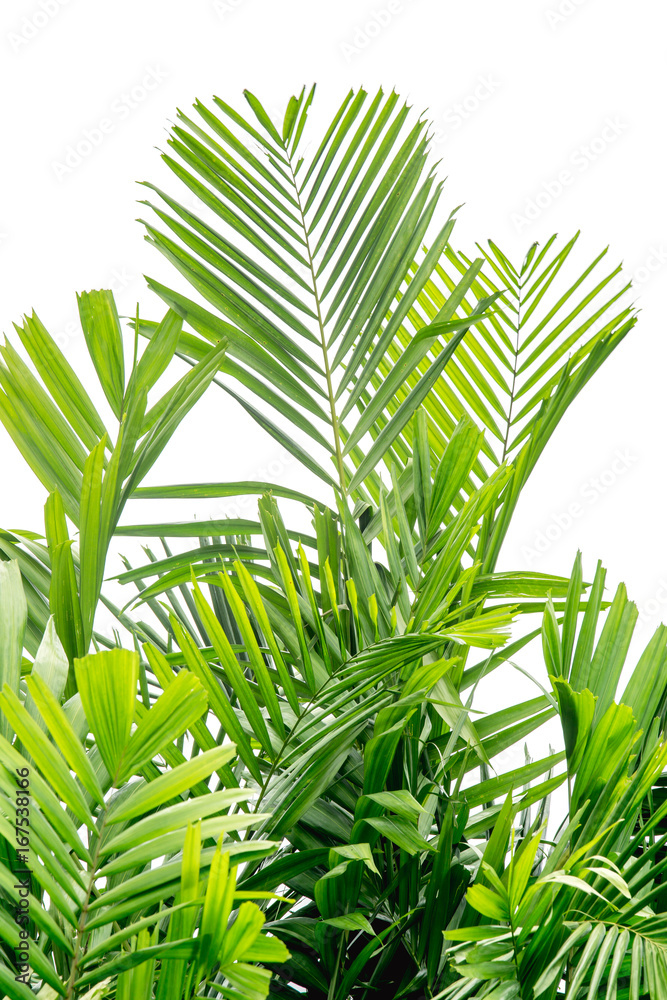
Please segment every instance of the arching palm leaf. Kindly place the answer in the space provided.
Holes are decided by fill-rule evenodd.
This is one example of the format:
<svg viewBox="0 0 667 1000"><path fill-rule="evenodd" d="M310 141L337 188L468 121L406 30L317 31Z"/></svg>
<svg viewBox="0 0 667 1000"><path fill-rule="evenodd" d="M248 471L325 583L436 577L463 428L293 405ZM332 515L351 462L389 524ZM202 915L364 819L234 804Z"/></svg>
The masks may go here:
<svg viewBox="0 0 667 1000"><path fill-rule="evenodd" d="M428 433L436 466L462 417L468 415L487 430L473 474L449 502L456 510L494 467L507 460L516 466L512 485L496 510L490 511L478 545L471 548L491 572L521 490L557 424L576 395L637 320L631 307L619 301L628 287L618 280L619 268L597 277L604 252L580 274L570 259L576 237L559 250L553 236L540 250L535 243L517 267L491 242L475 261L451 248L452 215L424 251L421 247L441 191L427 165L428 138L423 120L411 124L409 109L379 92L373 100L363 91L350 91L323 138L302 148L312 130L307 120L315 91L291 99L282 128L273 123L255 96L245 92L250 111L246 118L216 97L214 111L197 101L195 120L181 113L163 159L191 194L187 206L150 184L162 200L153 210L168 232L149 221L146 236L199 292L198 302L149 279L150 284L196 333L181 336L180 355L197 360L210 342L225 334L230 340L229 357L217 382L318 477L366 501L379 516L378 464L394 465L405 500L410 497L413 444L410 417L422 403L429 414ZM224 484L201 484L169 495L230 495ZM137 491L136 497L167 495L161 487ZM458 323L473 320L466 336ZM440 512L445 523L451 514L447 506Z"/></svg>
<svg viewBox="0 0 667 1000"><path fill-rule="evenodd" d="M425 374L369 453L358 445L344 454L351 430L342 420L339 390L358 373L368 349L397 330L434 269L453 229L453 215L440 229L409 283L405 281L434 215L441 189L427 163L428 141L426 121L416 119L394 93L372 97L362 90L349 93L320 142L305 148L311 130L307 119L314 91L291 100L280 132L255 97L246 91L250 121L217 97L214 111L196 102L196 120L180 113L164 162L193 194L202 217L153 185L147 185L162 199L155 222L147 223L147 238L176 266L207 305L201 304L149 278L149 284L196 332L180 338L181 354L196 360L206 345L225 335L230 344L220 383L269 432L323 481L346 494L352 479L359 487L364 480L377 495L375 467L423 398L464 333L495 297L495 292L476 305L473 316L455 319L456 306L472 282L482 260L467 269L454 293L412 347L412 369L406 370L399 386L435 343L441 344L437 359L428 362ZM150 335L147 323L139 328Z"/></svg>
<svg viewBox="0 0 667 1000"><path fill-rule="evenodd" d="M0 977L5 995L18 999L34 995L26 987L40 980L60 996L79 997L90 986L113 978L118 992L142 1000L151 999L154 979L161 997L179 1000L192 994L185 984L189 976L198 984L215 975L220 984L252 983L258 997L268 996L270 972L247 963L283 961L289 954L280 941L259 936L264 920L254 904L241 903L232 935L226 930L230 914L251 892L239 893L234 882L238 860L258 859L273 852L274 844L256 839L248 851L236 833L267 818L263 814L234 811L251 793L227 785L234 745L215 746L187 760L174 744L187 728L194 727L206 712L209 699L195 675L183 672L148 706L138 702L139 654L118 649L76 660L79 695L62 705L53 672L33 670L28 682L28 697L24 702L15 686L6 682L0 696L3 720L19 738L13 745L1 735L3 765L0 771L0 830L12 856L0 859L0 940L21 953L20 929L35 926L38 936L30 940L28 963L0 963ZM216 771L222 787L213 793L207 782ZM18 922L9 919L8 904L26 916ZM94 735L92 751L85 746L89 731ZM161 961L161 973L155 974L155 960ZM128 783L130 775L141 775L141 780Z"/></svg>

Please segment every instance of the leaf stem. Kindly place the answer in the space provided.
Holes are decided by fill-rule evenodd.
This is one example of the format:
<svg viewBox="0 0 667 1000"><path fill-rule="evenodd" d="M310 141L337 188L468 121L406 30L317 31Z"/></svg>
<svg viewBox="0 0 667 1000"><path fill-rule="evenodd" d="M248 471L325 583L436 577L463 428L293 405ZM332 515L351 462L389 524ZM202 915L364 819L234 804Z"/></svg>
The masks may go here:
<svg viewBox="0 0 667 1000"><path fill-rule="evenodd" d="M82 944L88 912L96 878L96 874L102 845L102 840L109 811L105 809L104 815L98 833L97 845L91 861L90 876L84 902L79 920L77 925L75 950L70 970L70 974L67 986L66 1000L72 1000L75 996L74 989L79 965L83 951Z"/></svg>
<svg viewBox="0 0 667 1000"><path fill-rule="evenodd" d="M323 318L315 271L314 260L310 245L309 234L296 177L292 166L291 157L285 148L298 206L301 225L303 230L317 316L318 325L332 426L334 438L334 448L341 493L344 498L347 494L345 469L343 459L338 415L336 411L330 363L329 362Z"/></svg>
<svg viewBox="0 0 667 1000"><path fill-rule="evenodd" d="M516 343L514 353L514 360L512 374L512 382L510 390L510 396L505 435L502 454L501 463L505 461L507 455L513 408L515 401L515 395L518 370L518 358L520 347L521 321L521 299L522 285L520 282L517 295Z"/></svg>

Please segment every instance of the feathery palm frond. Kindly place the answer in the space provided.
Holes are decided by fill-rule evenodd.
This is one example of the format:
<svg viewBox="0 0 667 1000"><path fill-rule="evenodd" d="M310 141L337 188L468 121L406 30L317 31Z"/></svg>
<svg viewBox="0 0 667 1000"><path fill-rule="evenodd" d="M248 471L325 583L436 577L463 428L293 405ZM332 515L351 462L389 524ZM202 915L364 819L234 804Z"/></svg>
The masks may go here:
<svg viewBox="0 0 667 1000"><path fill-rule="evenodd" d="M513 485L496 510L490 511L480 538L479 558L492 571L520 491L564 412L591 376L637 321L631 305L617 304L629 287L618 280L620 266L596 278L604 253L565 281L576 236L558 251L554 236L540 249L534 244L518 268L492 243L473 260L451 248L452 214L426 250L421 249L441 191L428 167L428 138L423 120L410 124L410 112L395 96L350 91L322 140L302 147L312 129L307 121L314 93L291 99L281 130L254 96L246 92L251 121L217 97L214 111L197 101L194 120L181 112L162 160L190 192L189 208L150 183L162 206L150 205L168 233L147 222L147 237L192 285L206 306L149 279L149 284L193 329L179 340L179 355L195 361L210 342L225 334L231 343L216 383L233 395L252 417L322 480L379 511L379 464L395 467L406 501L411 491L409 467L413 457L412 414L424 404L434 460L437 464L462 417L468 415L485 428L477 463L462 495L450 498L455 510L494 468L507 461L516 466ZM208 483L193 487L140 489L135 496L229 496L234 485ZM140 331L150 337L155 324L143 323Z"/></svg>
<svg viewBox="0 0 667 1000"><path fill-rule="evenodd" d="M0 864L4 906L0 909L0 938L16 952L29 951L29 960L0 967L6 996L22 998L37 978L63 996L80 996L82 989L116 976L118 995L131 984L133 997L152 997L155 961L161 961L157 994L166 1000L192 995L182 992L188 976L196 985L215 974L232 984L253 983L258 996L267 996L270 973L247 962L279 962L289 956L278 940L258 936L264 922L259 908L244 901L239 908L234 930L225 931L231 911L253 894L235 889L236 864L274 852L274 844L256 839L250 849L236 833L267 817L236 810L252 793L237 787L227 764L236 754L233 744L215 746L187 760L174 743L206 714L208 700L200 681L185 671L149 705L137 701L139 654L118 649L76 660L78 694L61 705L67 662L56 638L41 648L21 698L17 679L6 680L0 696L5 735L1 735L0 820L5 847ZM28 948L20 943L19 930L34 928ZM26 915L16 923L8 918L8 905ZM221 783L219 791L207 787L216 771ZM88 732L93 733L92 749L87 749Z"/></svg>
<svg viewBox="0 0 667 1000"><path fill-rule="evenodd" d="M618 996L646 996L653 1000L661 1000L667 978L667 932L664 913L652 908L661 893L665 860L655 863L667 837L654 838L656 826L665 813L665 808L632 831L646 792L667 764L666 748L654 738L644 758L612 803L600 810L594 826L581 822L583 814L593 806L589 800L571 813L569 822L556 844L542 843L543 830L537 829L515 849L507 867L482 863L476 884L466 892L468 905L460 926L445 931L458 980L441 993L442 998L531 995L572 1000L583 995L613 1000ZM626 773L631 761L631 745L626 744L618 772ZM614 706L615 723L622 726L629 711L624 705ZM592 757L600 746L590 746L593 767L599 758ZM614 739L613 724L607 734Z"/></svg>
<svg viewBox="0 0 667 1000"><path fill-rule="evenodd" d="M428 996L505 998L595 995L662 998L665 966L663 871L667 856L663 787L667 632L660 626L616 701L637 614L623 587L603 602L604 570L585 585L579 556L570 577L496 570L497 558L521 491L564 412L636 321L617 270L596 277L604 254L567 279L575 243L534 245L518 268L492 242L475 260L451 248L454 214L433 229L442 188L428 162L428 126L393 94L350 91L328 129L308 146L314 91L291 99L280 127L249 92L247 117L219 99L178 118L164 163L190 193L186 205L158 187L146 237L192 286L188 295L148 279L170 311L159 325L136 318L132 371L127 375L120 324L110 292L80 296L81 325L102 392L118 428L115 441L74 373L35 315L16 328L37 376L8 343L0 351L0 417L48 493L44 534L0 531L0 924L2 989L11 997L34 995L16 975L14 903L16 775L30 774L33 869L30 903L32 984L72 1000L97 987L122 1000L179 1000L196 995L367 1000L371 993L403 1000ZM313 493L259 482L139 486L182 418L214 382L314 475ZM256 518L120 524L131 498L245 496L258 497ZM486 713L477 711L490 673L511 664L540 635L548 679L534 698ZM158 538L164 550L118 576L137 592L122 610L101 591L111 537ZM565 747L505 771L502 757L554 717L562 723ZM137 649L88 654L89 645L112 646L94 627L100 600L127 630ZM193 369L149 408L146 397L176 355ZM551 795L559 790L569 807L561 829L548 841ZM294 529L281 515L282 500L299 502L312 523ZM511 641L511 623L518 614L540 613L543 624ZM194 540L185 552L171 552L172 538Z"/></svg>
<svg viewBox="0 0 667 1000"><path fill-rule="evenodd" d="M0 549L8 558L20 558L30 604L30 639L34 652L48 615L38 595L49 595L58 633L71 664L67 695L75 690L73 660L86 654L92 641L95 612L100 598L108 549L127 500L158 458L177 426L208 387L224 354L225 344L221 343L147 410L148 394L172 360L182 321L169 310L141 357L135 352L131 371L126 381L122 332L113 296L110 291L95 291L79 295L79 312L86 343L102 390L119 426L114 443L97 409L52 337L34 314L16 329L38 375L34 374L9 343L0 349L0 417L28 464L50 495L44 512L48 553L37 542L37 536L21 539L23 551L19 557L16 536L4 531ZM79 530L79 556L74 556L66 518ZM45 566L52 571L47 585Z"/></svg>
<svg viewBox="0 0 667 1000"><path fill-rule="evenodd" d="M217 97L214 110L196 102L196 120L180 113L163 161L190 190L204 215L203 219L153 184L146 185L162 200L154 223L147 223L147 237L184 276L207 305L201 304L149 278L149 286L195 330L180 337L179 352L195 361L209 343L225 335L229 344L222 377L216 380L277 440L323 481L346 495L353 479L377 493L379 481L374 469L432 386L462 336L495 299L493 292L474 307L473 315L455 319L456 306L473 281L482 259L466 271L453 294L411 346L411 367L398 386L437 343L438 355L408 397L368 451L356 446L344 457L351 430L342 421L338 387L359 372L364 352L398 327L432 273L453 229L453 214L440 229L407 288L406 277L433 218L442 189L428 165L428 126L392 93L350 92L318 145L305 146L310 130L307 120L314 91L291 101L280 133L255 96L245 92L254 120L249 121ZM152 324L138 324L141 332L152 336ZM334 459L332 471L316 455Z"/></svg>

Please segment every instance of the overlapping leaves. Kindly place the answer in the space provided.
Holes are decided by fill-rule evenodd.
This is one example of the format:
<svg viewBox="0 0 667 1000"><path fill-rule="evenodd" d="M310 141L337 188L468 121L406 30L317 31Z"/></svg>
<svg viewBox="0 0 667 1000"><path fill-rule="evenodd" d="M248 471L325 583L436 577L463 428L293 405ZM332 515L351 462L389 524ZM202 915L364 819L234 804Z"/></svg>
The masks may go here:
<svg viewBox="0 0 667 1000"><path fill-rule="evenodd" d="M152 998L156 958L161 961L157 996L178 1000L212 976L263 997L269 993L270 972L251 963L283 961L289 955L279 940L259 935L265 920L249 894L235 889L238 859L268 855L275 845L257 839L250 848L241 842L237 834L267 817L237 810L251 795L247 790L226 786L234 745L217 745L187 760L175 744L185 731L196 727L209 706L205 689L193 674L184 672L148 707L137 701L139 654L118 649L76 660L79 693L63 705L50 683L57 674L52 651L49 671L48 650L43 651L39 664L27 679L27 699L22 700L10 683L5 683L0 700L4 720L18 736L15 743L1 736L3 763L0 773L0 826L5 843L14 847L0 862L1 895L0 938L11 948L18 948L18 928L7 908L19 903L22 890L14 872L17 867L30 870L29 919L38 932L30 947L30 972L16 982L10 965L3 965L3 987L7 996L18 998L33 994L25 987L32 974L63 997L81 996L90 986L113 978L119 995ZM209 790L208 781L215 772L223 779L220 791ZM226 929L233 910L239 911L232 928ZM86 747L89 730L93 738L92 749Z"/></svg>

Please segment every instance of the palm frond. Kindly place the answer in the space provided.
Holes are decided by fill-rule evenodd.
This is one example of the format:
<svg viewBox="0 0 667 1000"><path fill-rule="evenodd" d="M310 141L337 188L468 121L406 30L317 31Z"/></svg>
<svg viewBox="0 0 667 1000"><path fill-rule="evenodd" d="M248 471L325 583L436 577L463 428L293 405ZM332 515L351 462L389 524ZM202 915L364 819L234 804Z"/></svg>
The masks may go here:
<svg viewBox="0 0 667 1000"><path fill-rule="evenodd" d="M160 199L153 222L146 222L147 239L179 270L199 296L196 301L149 278L149 286L192 327L178 342L181 356L196 360L206 344L227 337L227 359L216 382L233 395L251 416L323 481L344 494L367 482L376 493L378 478L374 470L421 402L462 337L496 296L494 292L476 305L472 317L455 318L455 306L472 283L482 259L465 273L454 296L413 343L407 368L393 372L398 388L424 358L427 372L394 417L372 421L376 440L371 449L361 449L354 428L343 421L344 401L338 397L361 367L368 349L395 332L433 271L453 229L453 214L433 238L431 249L406 287L406 277L432 221L441 189L428 165L428 127L394 94L349 92L326 134L313 143L307 118L313 95L303 92L287 109L298 108L300 128L292 135L280 134L256 97L246 91L248 118L217 97L214 110L197 101L194 119L180 112L162 159L200 205L199 215L151 183L146 186ZM153 324L139 323L139 332L152 337ZM426 357L439 344L437 361Z"/></svg>
<svg viewBox="0 0 667 1000"><path fill-rule="evenodd" d="M132 996L149 996L155 959L162 963L159 987L162 997L181 997L187 974L202 983L215 974L230 984L253 981L257 996L268 996L270 972L251 963L283 961L289 953L277 940L260 936L264 918L247 891L237 893L235 867L243 857L260 858L273 851L273 844L256 840L248 852L239 840L222 840L267 818L261 814L234 810L252 794L237 787L213 792L206 784L215 771L225 780L235 747L221 744L161 770L156 761L170 758L172 743L206 714L208 700L203 687L192 673L181 673L147 709L136 700L139 671L139 654L117 650L76 660L83 727L73 721L70 702L61 707L53 672L36 668L27 679L28 699L24 704L14 687L6 682L0 695L3 718L21 741L13 745L2 735L3 766L0 772L0 828L12 848L9 862L0 864L3 898L25 916L18 924L0 918L0 939L19 952L19 927L36 926L39 938L30 942L29 963L2 964L7 996L24 995L14 977L27 986L38 980L65 997L116 976L119 990L132 986ZM237 913L233 931L226 926L234 909ZM17 885L17 869L30 873ZM94 738L92 751L86 746L89 729ZM141 775L141 780L128 783L130 775ZM16 820L29 812L29 823Z"/></svg>

